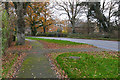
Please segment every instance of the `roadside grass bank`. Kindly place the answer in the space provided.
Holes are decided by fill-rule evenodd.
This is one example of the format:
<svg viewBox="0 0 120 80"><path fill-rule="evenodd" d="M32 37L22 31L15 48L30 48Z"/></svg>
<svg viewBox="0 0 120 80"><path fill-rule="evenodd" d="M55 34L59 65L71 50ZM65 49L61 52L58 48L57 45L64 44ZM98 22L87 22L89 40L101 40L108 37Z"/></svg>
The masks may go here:
<svg viewBox="0 0 120 80"><path fill-rule="evenodd" d="M40 40L48 42L55 43L62 45L87 45L89 44L81 43L74 42L62 40L49 39L37 38L30 37L26 37L26 39L36 40Z"/></svg>
<svg viewBox="0 0 120 80"><path fill-rule="evenodd" d="M101 52L81 52L75 53L77 52L67 53L54 53L48 54L48 56L53 62L57 67L58 69L57 71L61 74L65 76L68 76L68 78L117 78L118 76L118 53L116 52L111 52L103 51Z"/></svg>

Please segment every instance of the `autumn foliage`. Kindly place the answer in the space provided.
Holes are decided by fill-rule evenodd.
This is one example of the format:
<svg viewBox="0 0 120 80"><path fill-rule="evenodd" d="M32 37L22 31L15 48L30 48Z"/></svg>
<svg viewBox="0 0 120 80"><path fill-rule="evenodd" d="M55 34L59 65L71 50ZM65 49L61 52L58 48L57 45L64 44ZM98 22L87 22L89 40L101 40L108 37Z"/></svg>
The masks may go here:
<svg viewBox="0 0 120 80"><path fill-rule="evenodd" d="M49 5L49 3L48 2L42 3L44 2L38 3L34 2L36 3L31 3L27 8L26 23L28 25L30 25L31 31L33 36L35 36L38 30L39 29L43 29L44 34L46 32L46 28L50 25L53 24L54 20L52 19L50 15L50 11L48 7Z"/></svg>

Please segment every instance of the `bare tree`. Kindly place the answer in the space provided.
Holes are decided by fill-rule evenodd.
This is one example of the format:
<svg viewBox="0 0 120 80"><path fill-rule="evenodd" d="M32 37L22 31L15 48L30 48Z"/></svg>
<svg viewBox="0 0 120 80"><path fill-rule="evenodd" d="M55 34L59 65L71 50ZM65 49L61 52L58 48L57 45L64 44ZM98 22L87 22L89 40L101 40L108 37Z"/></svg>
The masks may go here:
<svg viewBox="0 0 120 80"><path fill-rule="evenodd" d="M110 20L112 16L115 3L111 3L113 2L109 3L109 7L107 2L107 8L106 8L105 4L105 0L103 3L102 9L100 3L101 2L84 2L83 4L87 6L88 8L88 16L87 14L88 21L90 17L91 18L97 19L98 23L102 26L100 26L104 31L105 32L110 32L110 28L109 30L110 26ZM105 12L106 10L104 9L107 9L108 12L108 17L106 17ZM81 5L79 4L78 4L79 6Z"/></svg>
<svg viewBox="0 0 120 80"><path fill-rule="evenodd" d="M89 9L89 5L88 7L89 4L87 2L83 2L76 5L80 6L84 6L81 8L84 10L83 14L85 14L87 18L87 32L89 35L90 31L90 23L89 12L88 13Z"/></svg>
<svg viewBox="0 0 120 80"><path fill-rule="evenodd" d="M78 4L80 0L63 0L65 1L61 0L63 1L57 1L55 2L56 4L55 8L60 11L65 11L60 15L66 14L67 15L72 26L72 33L75 33L75 22L77 18L78 14L80 14L80 11L81 7L80 9L81 6L76 5Z"/></svg>
<svg viewBox="0 0 120 80"><path fill-rule="evenodd" d="M106 32L110 32L114 29L112 21L113 23L113 20L112 20L114 16L114 12L117 10L116 7L116 1L110 1L104 0L102 5L100 5L100 2L83 2L82 5L83 7L83 5L87 7L86 9L88 9L87 18L88 20L94 18L92 19L97 19L98 23L98 24L102 25L99 27L101 28ZM77 4L80 6L81 6L81 4Z"/></svg>
<svg viewBox="0 0 120 80"><path fill-rule="evenodd" d="M118 21L119 19L118 23L119 21L118 25L119 27L118 26L118 32L120 30L120 26L119 25L120 25L120 1L117 3L119 4L118 11ZM118 33L119 35L120 32ZM118 37L119 38L120 40L120 37Z"/></svg>
<svg viewBox="0 0 120 80"><path fill-rule="evenodd" d="M106 14L107 14L106 19L107 17L107 20L110 25L109 24L109 29L115 28L111 25L114 25L110 23L114 21L110 19L113 17L114 17L114 12L118 11L117 10L117 7L115 6L119 6L115 4L117 4L116 1L110 1L104 0L103 4L103 8L100 10L104 11L101 13ZM114 18L114 20L115 20L115 19Z"/></svg>
<svg viewBox="0 0 120 80"><path fill-rule="evenodd" d="M118 4L118 7L117 12L116 10L113 14L114 17L115 15L115 23L118 27L120 24L120 1L115 3ZM119 28L120 30L120 27Z"/></svg>

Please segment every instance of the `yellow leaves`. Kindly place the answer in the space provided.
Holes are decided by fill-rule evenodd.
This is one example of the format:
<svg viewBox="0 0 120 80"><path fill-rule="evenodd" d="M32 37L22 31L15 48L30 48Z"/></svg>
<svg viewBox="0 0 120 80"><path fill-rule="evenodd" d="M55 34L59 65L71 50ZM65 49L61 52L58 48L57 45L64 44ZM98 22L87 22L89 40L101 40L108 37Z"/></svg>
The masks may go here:
<svg viewBox="0 0 120 80"><path fill-rule="evenodd" d="M14 31L16 31L15 27L13 30Z"/></svg>
<svg viewBox="0 0 120 80"><path fill-rule="evenodd" d="M42 16L43 17L39 17L39 20L43 22L45 21L45 18Z"/></svg>
<svg viewBox="0 0 120 80"><path fill-rule="evenodd" d="M40 17L42 18L40 19L44 21L45 18L44 17Z"/></svg>
<svg viewBox="0 0 120 80"><path fill-rule="evenodd" d="M30 9L32 9L32 7L30 6L27 7Z"/></svg>
<svg viewBox="0 0 120 80"><path fill-rule="evenodd" d="M68 32L66 27L63 27L62 33L67 33Z"/></svg>
<svg viewBox="0 0 120 80"><path fill-rule="evenodd" d="M25 17L25 22L28 24L30 24L32 20L31 19L30 17Z"/></svg>
<svg viewBox="0 0 120 80"><path fill-rule="evenodd" d="M43 25L46 26L46 22L43 22Z"/></svg>
<svg viewBox="0 0 120 80"><path fill-rule="evenodd" d="M36 17L39 15L35 14L35 18Z"/></svg>
<svg viewBox="0 0 120 80"><path fill-rule="evenodd" d="M42 28L38 28L39 29L37 30L42 29L42 31L44 26L46 26L46 30L47 28L47 27L51 25L54 21L51 19L49 9L47 8L49 4L50 3L44 2L46 3L40 2L38 3L31 3L29 7L28 5L27 12L27 16L26 20L29 25L33 24L32 25L33 28L39 27L40 24L41 25L43 25L43 27L42 26L40 26Z"/></svg>
<svg viewBox="0 0 120 80"><path fill-rule="evenodd" d="M42 32L43 32L43 27L39 27L37 30L37 31Z"/></svg>
<svg viewBox="0 0 120 80"><path fill-rule="evenodd" d="M35 25L35 27L38 27L38 25Z"/></svg>
<svg viewBox="0 0 120 80"><path fill-rule="evenodd" d="M32 13L32 16L36 16L37 14L36 13Z"/></svg>
<svg viewBox="0 0 120 80"><path fill-rule="evenodd" d="M32 11L31 9L31 13L34 13L33 9Z"/></svg>

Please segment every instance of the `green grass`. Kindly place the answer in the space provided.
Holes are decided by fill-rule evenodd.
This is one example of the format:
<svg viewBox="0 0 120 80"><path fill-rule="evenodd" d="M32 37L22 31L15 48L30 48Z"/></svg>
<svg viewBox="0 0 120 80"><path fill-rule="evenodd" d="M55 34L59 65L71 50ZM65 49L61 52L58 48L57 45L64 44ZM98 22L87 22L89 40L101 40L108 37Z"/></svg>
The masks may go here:
<svg viewBox="0 0 120 80"><path fill-rule="evenodd" d="M26 37L26 39L37 40L42 40L48 42L60 44L64 45L62 44L67 45L88 45L84 43L71 42L71 41L60 40L50 39L37 38L30 37Z"/></svg>
<svg viewBox="0 0 120 80"><path fill-rule="evenodd" d="M57 62L60 66L65 72L68 76L70 78L117 78L118 76L118 59L117 57L113 57L106 55L109 57L105 57L98 55L100 56L96 55L93 55L87 54L83 52L81 53L65 53L61 54L56 57ZM68 58L71 56L76 56L81 58L79 59L74 59Z"/></svg>

